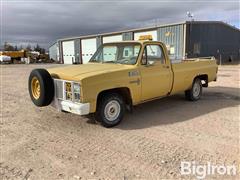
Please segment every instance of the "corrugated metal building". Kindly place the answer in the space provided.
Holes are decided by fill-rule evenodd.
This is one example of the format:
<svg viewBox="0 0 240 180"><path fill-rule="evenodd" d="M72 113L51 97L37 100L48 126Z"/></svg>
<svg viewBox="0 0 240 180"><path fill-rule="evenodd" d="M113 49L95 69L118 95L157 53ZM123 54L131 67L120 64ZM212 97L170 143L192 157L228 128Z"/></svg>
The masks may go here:
<svg viewBox="0 0 240 180"><path fill-rule="evenodd" d="M187 57L211 56L215 56L215 58L224 63L229 62L240 61L240 30L234 27L222 22L188 22L186 31L186 49Z"/></svg>
<svg viewBox="0 0 240 180"><path fill-rule="evenodd" d="M176 63L181 61L181 59L191 57L196 57L215 56L221 63L228 62L239 62L240 58L240 31L239 29L220 21L189 21L185 22L146 28L128 30L126 31L115 32L93 35L75 37L60 39L53 45L49 49L50 57L56 57L58 61L65 64L82 63L87 63L98 47L103 43L130 40L138 40L139 36L144 35L152 35L154 41L163 41L169 50L169 54L172 62Z"/></svg>

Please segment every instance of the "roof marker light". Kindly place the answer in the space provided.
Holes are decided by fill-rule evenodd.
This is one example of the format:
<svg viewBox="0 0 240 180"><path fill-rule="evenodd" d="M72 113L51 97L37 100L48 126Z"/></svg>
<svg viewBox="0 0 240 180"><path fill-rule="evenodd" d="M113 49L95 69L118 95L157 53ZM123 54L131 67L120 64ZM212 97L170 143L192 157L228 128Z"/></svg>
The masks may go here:
<svg viewBox="0 0 240 180"><path fill-rule="evenodd" d="M141 35L139 38L140 42L142 40L148 40L152 41L153 39L152 35Z"/></svg>

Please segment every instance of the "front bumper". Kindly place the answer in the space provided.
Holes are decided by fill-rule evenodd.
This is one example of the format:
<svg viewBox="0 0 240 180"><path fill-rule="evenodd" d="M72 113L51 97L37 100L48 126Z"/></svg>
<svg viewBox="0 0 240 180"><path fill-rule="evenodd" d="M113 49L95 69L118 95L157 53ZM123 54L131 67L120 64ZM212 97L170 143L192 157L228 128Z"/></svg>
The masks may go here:
<svg viewBox="0 0 240 180"><path fill-rule="evenodd" d="M54 98L51 104L52 106L56 108L60 111L65 111L76 114L81 115L85 115L89 114L90 110L90 103L79 103L74 101L75 99L76 98L67 99L66 96L66 90L65 92L66 86L66 82L71 83L71 93L74 94L73 86L74 82L72 81L67 81L59 79L52 79L54 80L54 84L55 94Z"/></svg>
<svg viewBox="0 0 240 180"><path fill-rule="evenodd" d="M51 105L56 108L60 111L65 111L76 114L81 115L85 115L89 114L90 110L90 103L76 103L69 101L57 99L55 98Z"/></svg>

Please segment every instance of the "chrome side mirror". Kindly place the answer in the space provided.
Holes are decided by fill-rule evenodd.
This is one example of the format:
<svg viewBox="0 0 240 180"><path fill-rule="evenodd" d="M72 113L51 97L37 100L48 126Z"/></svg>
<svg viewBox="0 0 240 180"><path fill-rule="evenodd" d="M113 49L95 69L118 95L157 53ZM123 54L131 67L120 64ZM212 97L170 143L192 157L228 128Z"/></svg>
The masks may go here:
<svg viewBox="0 0 240 180"><path fill-rule="evenodd" d="M151 66L155 64L155 61L147 61L149 62L146 64Z"/></svg>

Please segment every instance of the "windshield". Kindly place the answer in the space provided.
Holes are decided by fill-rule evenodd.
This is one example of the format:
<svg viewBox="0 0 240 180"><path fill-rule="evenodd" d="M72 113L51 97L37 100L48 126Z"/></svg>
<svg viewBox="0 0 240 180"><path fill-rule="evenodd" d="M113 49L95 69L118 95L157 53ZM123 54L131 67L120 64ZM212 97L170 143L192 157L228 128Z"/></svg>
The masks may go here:
<svg viewBox="0 0 240 180"><path fill-rule="evenodd" d="M117 43L119 44L110 44L102 45L92 57L89 62L93 62L112 63L127 64L132 65L136 63L140 50L141 45L137 43L131 43L126 44L122 43Z"/></svg>

